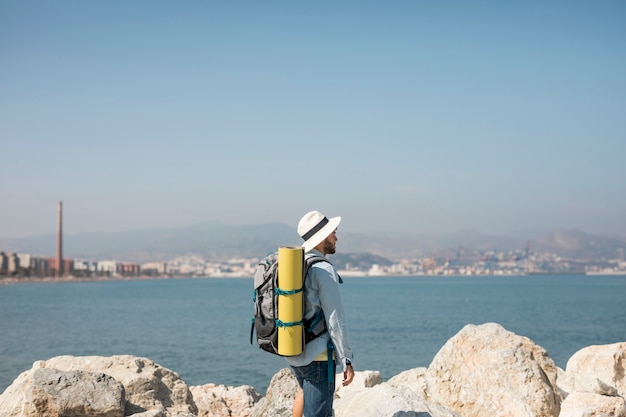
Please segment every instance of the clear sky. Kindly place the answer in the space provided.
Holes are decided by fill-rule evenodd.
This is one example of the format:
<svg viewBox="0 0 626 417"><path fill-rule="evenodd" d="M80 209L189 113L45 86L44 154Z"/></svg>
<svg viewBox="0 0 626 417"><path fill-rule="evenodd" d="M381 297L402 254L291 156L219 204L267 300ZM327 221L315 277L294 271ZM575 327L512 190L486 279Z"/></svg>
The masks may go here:
<svg viewBox="0 0 626 417"><path fill-rule="evenodd" d="M395 231L430 233L476 230L491 234L538 228L576 228L591 233L626 235L626 3L622 1L308 1L36 1L0 0L0 238L55 233L57 201L63 200L65 233L170 227L215 221L237 225L279 222L295 226L303 213L315 208L330 216L343 215L342 227L356 232Z"/></svg>

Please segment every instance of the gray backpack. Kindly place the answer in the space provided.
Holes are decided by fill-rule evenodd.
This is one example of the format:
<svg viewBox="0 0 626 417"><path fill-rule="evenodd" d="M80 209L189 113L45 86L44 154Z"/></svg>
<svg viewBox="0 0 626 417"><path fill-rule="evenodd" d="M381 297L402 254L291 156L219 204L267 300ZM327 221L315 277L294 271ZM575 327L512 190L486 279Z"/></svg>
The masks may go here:
<svg viewBox="0 0 626 417"><path fill-rule="evenodd" d="M304 325L304 345L327 331L323 313L320 309L310 320L284 323L278 320L278 305L277 301L278 295L292 294L304 291L304 284L309 268L314 264L320 262L329 262L325 259L318 256L305 257L303 272L303 287L292 291L281 290L278 285L278 252L271 252L257 266L254 278L254 315L250 335L250 343L252 344L254 331L256 334L256 339L259 346L262 350L278 355L278 328L299 325Z"/></svg>

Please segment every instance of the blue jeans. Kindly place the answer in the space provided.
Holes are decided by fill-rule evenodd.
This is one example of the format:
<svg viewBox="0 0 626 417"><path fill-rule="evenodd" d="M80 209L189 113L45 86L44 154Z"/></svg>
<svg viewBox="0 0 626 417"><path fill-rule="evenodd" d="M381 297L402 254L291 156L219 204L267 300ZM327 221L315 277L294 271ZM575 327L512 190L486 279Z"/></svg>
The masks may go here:
<svg viewBox="0 0 626 417"><path fill-rule="evenodd" d="M335 386L334 381L329 382L328 373L328 362L324 361L315 361L308 365L300 367L292 367L299 385L303 389L304 407L304 417L333 417L333 402ZM333 376L335 372L335 366L333 362Z"/></svg>

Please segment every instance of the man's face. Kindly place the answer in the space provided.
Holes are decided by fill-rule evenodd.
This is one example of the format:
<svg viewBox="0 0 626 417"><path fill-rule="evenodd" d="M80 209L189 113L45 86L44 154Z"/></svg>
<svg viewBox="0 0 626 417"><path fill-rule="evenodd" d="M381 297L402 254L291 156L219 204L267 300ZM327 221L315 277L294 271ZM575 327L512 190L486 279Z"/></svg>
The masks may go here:
<svg viewBox="0 0 626 417"><path fill-rule="evenodd" d="M335 230L326 238L323 244L324 244L324 251L322 251L326 254L334 254L336 251L336 243L338 240L336 236L336 230Z"/></svg>

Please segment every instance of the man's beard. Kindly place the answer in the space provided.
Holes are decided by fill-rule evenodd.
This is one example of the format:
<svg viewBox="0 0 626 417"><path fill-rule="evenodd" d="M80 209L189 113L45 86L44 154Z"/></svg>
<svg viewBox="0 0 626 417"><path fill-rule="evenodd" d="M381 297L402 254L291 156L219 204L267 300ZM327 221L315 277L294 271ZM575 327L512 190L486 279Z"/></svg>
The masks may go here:
<svg viewBox="0 0 626 417"><path fill-rule="evenodd" d="M325 253L328 254L334 254L336 251L336 245L329 241L325 241L324 245Z"/></svg>

